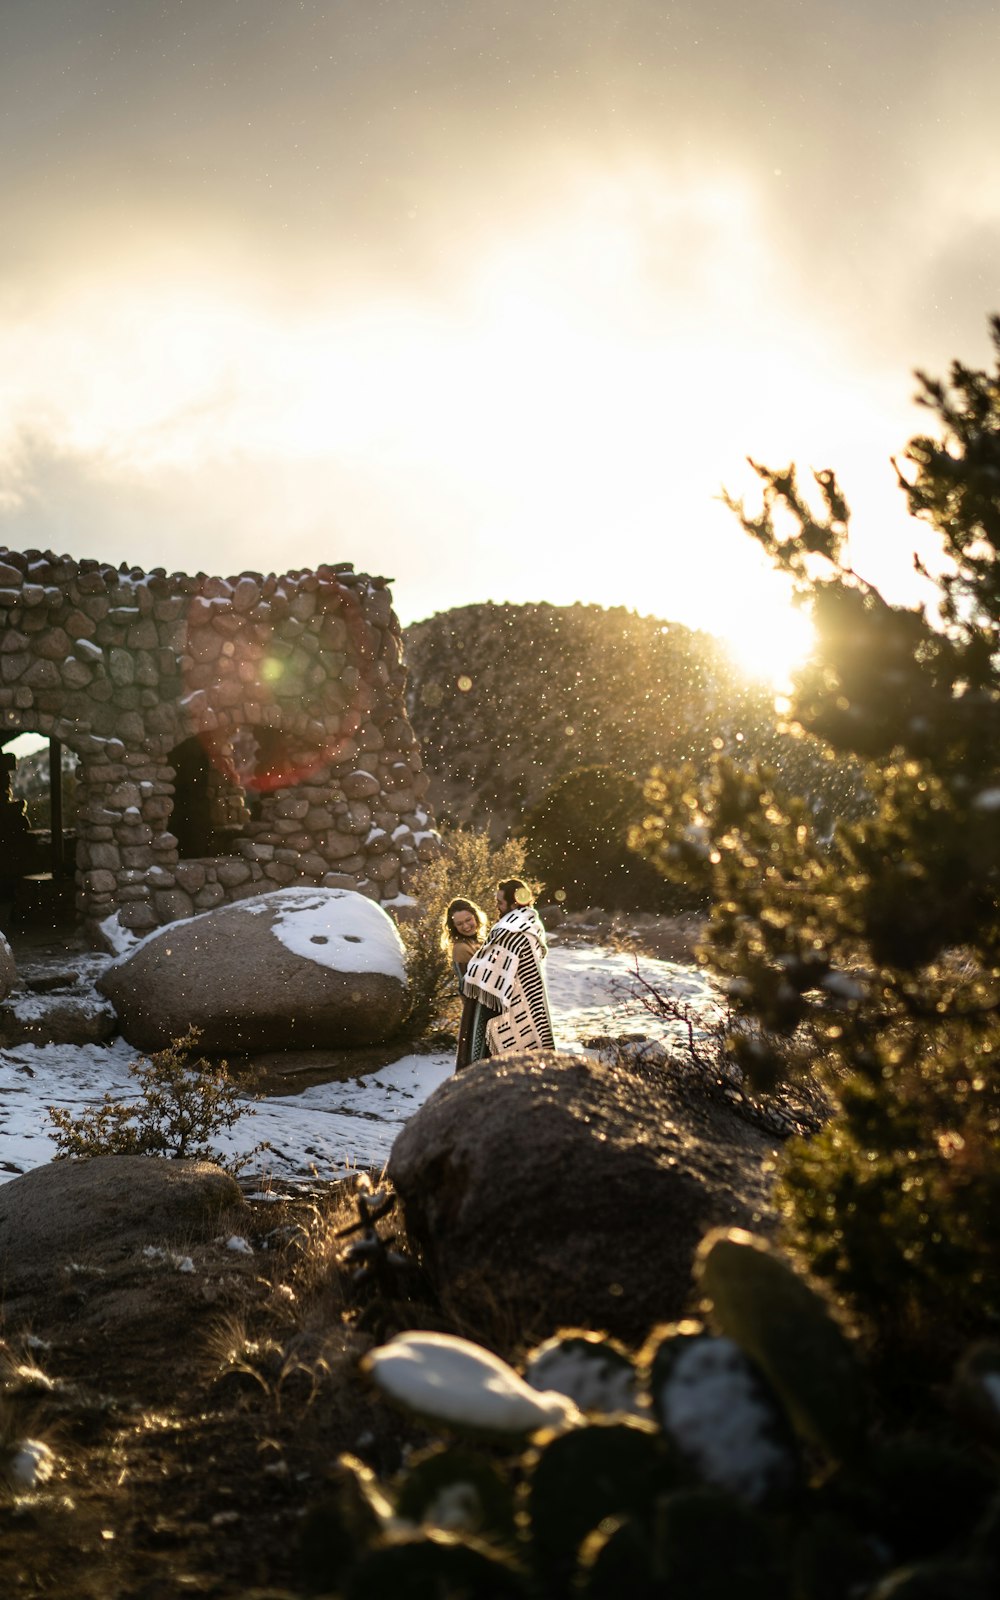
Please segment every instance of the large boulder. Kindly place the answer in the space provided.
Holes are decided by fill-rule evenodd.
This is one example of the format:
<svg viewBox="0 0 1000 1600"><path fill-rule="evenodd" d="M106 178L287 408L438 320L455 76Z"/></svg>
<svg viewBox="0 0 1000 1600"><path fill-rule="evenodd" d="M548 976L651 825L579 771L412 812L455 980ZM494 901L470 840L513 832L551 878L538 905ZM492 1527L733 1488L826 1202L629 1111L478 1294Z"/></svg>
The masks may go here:
<svg viewBox="0 0 1000 1600"><path fill-rule="evenodd" d="M12 951L4 935L0 932L0 1000L4 999L15 985L17 981L17 969Z"/></svg>
<svg viewBox="0 0 1000 1600"><path fill-rule="evenodd" d="M430 1276L448 1309L479 1329L517 1328L523 1338L543 1337L562 1324L599 1327L630 1340L640 1340L654 1322L675 1319L690 1308L692 1256L704 1233L714 1225L739 1225L766 1232L772 1218L767 1176L774 1143L724 1102L672 1080L668 1068L648 1076L553 1051L504 1055L448 1078L407 1122L391 1151L387 1172L404 1204L407 1229L422 1251Z"/></svg>
<svg viewBox="0 0 1000 1600"><path fill-rule="evenodd" d="M202 1031L198 1048L209 1053L343 1048L380 1043L398 1031L404 1016L407 996L403 947L394 923L378 905L357 892L339 889L291 887L240 902L161 928L107 968L97 985L116 1007L123 1036L144 1051L161 1048L195 1024Z"/></svg>
<svg viewBox="0 0 1000 1600"><path fill-rule="evenodd" d="M138 1246L170 1240L185 1241L218 1231L221 1219L232 1221L247 1207L235 1178L208 1162L144 1156L108 1155L84 1160L58 1160L0 1185L0 1270L6 1283L54 1273L59 1267L112 1245L127 1253Z"/></svg>

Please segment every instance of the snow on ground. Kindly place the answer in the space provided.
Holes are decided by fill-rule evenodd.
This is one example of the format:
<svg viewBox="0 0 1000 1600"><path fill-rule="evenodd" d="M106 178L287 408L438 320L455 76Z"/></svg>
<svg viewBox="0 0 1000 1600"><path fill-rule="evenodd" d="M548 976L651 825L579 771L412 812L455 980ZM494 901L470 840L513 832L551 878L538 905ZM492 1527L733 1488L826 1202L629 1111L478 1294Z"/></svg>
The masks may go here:
<svg viewBox="0 0 1000 1600"><path fill-rule="evenodd" d="M337 1176L352 1167L380 1168L387 1160L393 1141L406 1120L453 1070L453 1053L409 1054L366 1077L317 1085L257 1102L256 1111L215 1142L227 1158L240 1156L264 1140L273 1147L260 1158L260 1172L287 1179ZM119 1038L106 1045L20 1045L0 1050L0 1182L50 1161L56 1149L47 1132L46 1108L55 1104L79 1111L100 1102L107 1091L116 1098L134 1098L135 1085L127 1069L139 1052ZM685 1037L683 1025L652 1019L629 993L636 986L634 957L599 946L553 947L546 964L556 1043L562 1050L581 1051L590 1036L638 1033L661 1039ZM665 993L709 1016L716 1008L716 997L706 976L692 967L641 957L639 972Z"/></svg>

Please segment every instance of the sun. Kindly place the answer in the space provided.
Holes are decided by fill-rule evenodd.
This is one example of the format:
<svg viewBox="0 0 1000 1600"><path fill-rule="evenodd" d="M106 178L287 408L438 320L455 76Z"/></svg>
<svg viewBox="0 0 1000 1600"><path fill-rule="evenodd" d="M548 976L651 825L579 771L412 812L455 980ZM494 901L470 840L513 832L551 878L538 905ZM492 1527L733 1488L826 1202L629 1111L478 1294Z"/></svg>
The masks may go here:
<svg viewBox="0 0 1000 1600"><path fill-rule="evenodd" d="M786 687L792 674L810 655L816 641L813 625L805 615L782 597L760 597L732 610L727 617L713 620L713 630L721 637L738 668L747 676L779 689Z"/></svg>

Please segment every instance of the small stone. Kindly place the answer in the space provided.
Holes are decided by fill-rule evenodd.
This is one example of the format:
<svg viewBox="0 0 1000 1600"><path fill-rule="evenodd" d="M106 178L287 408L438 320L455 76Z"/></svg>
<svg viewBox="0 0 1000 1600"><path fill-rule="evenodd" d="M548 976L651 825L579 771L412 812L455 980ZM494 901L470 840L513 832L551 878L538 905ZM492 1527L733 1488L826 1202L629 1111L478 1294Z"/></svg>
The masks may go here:
<svg viewBox="0 0 1000 1600"><path fill-rule="evenodd" d="M131 654L128 650L120 648L111 648L109 655L109 675L113 683L119 686L128 686L134 682L135 672L135 664Z"/></svg>
<svg viewBox="0 0 1000 1600"><path fill-rule="evenodd" d="M223 904L226 899L226 893L221 884L209 882L197 892L194 898L194 906L199 912L213 909Z"/></svg>
<svg viewBox="0 0 1000 1600"><path fill-rule="evenodd" d="M167 923L191 916L195 907L192 898L181 888L153 892L153 903L161 923Z"/></svg>
<svg viewBox="0 0 1000 1600"><path fill-rule="evenodd" d="M28 668L23 677L24 684L34 689L54 689L61 686L61 675L55 662L43 659L34 661ZM21 658L13 656L4 659L3 666L8 661L16 661Z"/></svg>
<svg viewBox="0 0 1000 1600"><path fill-rule="evenodd" d="M0 656L0 675L5 683L12 683L23 676L30 664L30 655L18 652Z"/></svg>

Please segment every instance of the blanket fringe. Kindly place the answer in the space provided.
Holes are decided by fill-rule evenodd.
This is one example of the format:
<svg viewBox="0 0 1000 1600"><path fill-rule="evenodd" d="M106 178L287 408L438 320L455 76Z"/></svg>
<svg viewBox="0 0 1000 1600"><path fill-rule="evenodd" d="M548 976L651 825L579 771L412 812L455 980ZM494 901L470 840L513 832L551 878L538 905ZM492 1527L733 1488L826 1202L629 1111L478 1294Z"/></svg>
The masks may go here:
<svg viewBox="0 0 1000 1600"><path fill-rule="evenodd" d="M463 982L462 989L463 993L482 1005L494 1014L498 1014L501 1008L496 995L483 988L467 977Z"/></svg>

